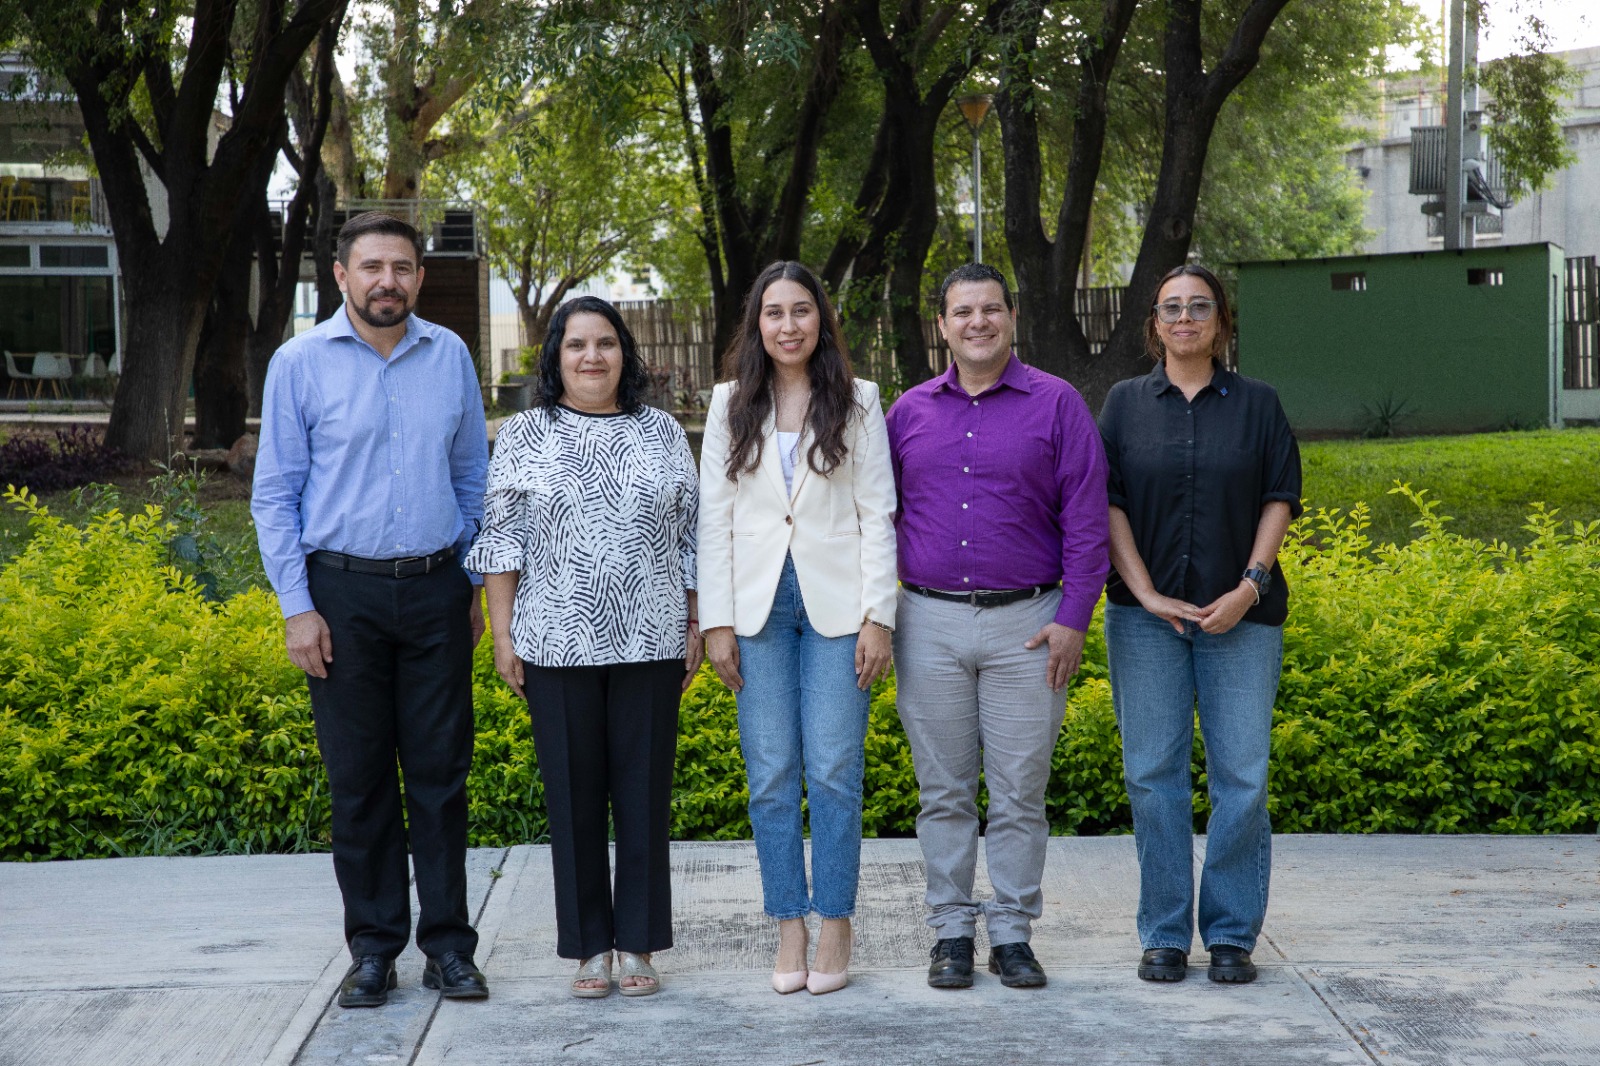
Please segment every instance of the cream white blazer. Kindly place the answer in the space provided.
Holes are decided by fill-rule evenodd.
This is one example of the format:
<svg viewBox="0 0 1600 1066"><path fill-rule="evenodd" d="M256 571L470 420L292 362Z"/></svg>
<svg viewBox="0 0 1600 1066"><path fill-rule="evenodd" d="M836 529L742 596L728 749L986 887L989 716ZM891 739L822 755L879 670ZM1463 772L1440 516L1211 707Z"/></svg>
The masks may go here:
<svg viewBox="0 0 1600 1066"><path fill-rule="evenodd" d="M844 436L848 454L828 477L811 470L806 456L813 439L808 427L799 438L791 493L785 489L773 415L766 420L759 468L730 481L725 472L730 439L726 414L734 383L716 385L708 412L702 447L698 544L698 611L701 630L731 625L741 637L759 634L769 616L786 554L792 554L809 622L818 633L832 638L857 633L867 619L894 626L897 579L895 536L892 519L897 497L877 384L858 379L853 383L856 406Z"/></svg>

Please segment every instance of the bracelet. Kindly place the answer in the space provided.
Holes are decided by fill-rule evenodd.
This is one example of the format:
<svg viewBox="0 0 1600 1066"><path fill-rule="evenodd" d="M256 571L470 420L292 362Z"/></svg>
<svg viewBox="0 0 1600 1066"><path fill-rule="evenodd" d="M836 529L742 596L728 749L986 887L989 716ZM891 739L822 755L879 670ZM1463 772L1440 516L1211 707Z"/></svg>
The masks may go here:
<svg viewBox="0 0 1600 1066"><path fill-rule="evenodd" d="M874 619L868 618L865 622L891 634L894 632L894 628Z"/></svg>
<svg viewBox="0 0 1600 1066"><path fill-rule="evenodd" d="M694 617L689 617L686 624L693 625L698 625L698 619Z"/></svg>
<svg viewBox="0 0 1600 1066"><path fill-rule="evenodd" d="M1261 601L1261 590L1256 581L1249 577L1242 577L1241 581L1250 585L1255 597L1255 605L1259 605Z"/></svg>

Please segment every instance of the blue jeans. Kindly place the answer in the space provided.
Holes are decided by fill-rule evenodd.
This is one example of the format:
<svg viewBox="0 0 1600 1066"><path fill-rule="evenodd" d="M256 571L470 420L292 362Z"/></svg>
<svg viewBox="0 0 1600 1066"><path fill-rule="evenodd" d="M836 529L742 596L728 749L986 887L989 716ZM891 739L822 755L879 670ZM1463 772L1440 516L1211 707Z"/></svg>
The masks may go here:
<svg viewBox="0 0 1600 1066"><path fill-rule="evenodd" d="M847 918L854 914L859 874L865 739L871 693L857 688L855 666L856 635L830 638L819 635L808 621L792 559L785 561L769 619L756 637L737 637L744 688L737 697L741 746L749 780L749 809L761 873L765 913L780 920L803 917L814 908L823 918ZM802 777L811 816L813 891L808 894L804 855L801 804Z"/></svg>
<svg viewBox="0 0 1600 1066"><path fill-rule="evenodd" d="M1271 835L1267 799L1271 720L1282 661L1282 632L1280 627L1242 622L1226 634L1210 635L1188 622L1180 635L1169 623L1140 608L1106 604L1105 632L1114 707L1123 742L1125 780L1132 807L1141 878L1138 929L1143 947L1190 950L1195 929L1193 875L1191 751L1196 707L1204 741L1211 808L1198 906L1199 934L1206 949L1221 944L1253 950L1264 920L1270 879Z"/></svg>

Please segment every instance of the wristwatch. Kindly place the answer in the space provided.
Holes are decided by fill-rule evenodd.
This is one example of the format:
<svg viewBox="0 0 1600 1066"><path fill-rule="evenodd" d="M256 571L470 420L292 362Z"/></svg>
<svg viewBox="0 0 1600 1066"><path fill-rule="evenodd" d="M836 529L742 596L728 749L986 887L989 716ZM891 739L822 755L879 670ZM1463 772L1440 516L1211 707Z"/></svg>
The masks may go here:
<svg viewBox="0 0 1600 1066"><path fill-rule="evenodd" d="M1259 563L1254 563L1242 573L1242 580L1248 580L1255 586L1257 593L1257 603L1267 596L1272 584L1272 576L1270 570Z"/></svg>

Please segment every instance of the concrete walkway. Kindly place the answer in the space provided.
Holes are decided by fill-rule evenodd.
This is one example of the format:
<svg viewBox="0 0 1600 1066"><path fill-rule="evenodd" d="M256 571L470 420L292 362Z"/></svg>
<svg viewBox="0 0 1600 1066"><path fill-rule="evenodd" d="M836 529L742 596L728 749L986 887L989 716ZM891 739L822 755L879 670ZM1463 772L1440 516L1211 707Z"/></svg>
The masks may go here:
<svg viewBox="0 0 1600 1066"><path fill-rule="evenodd" d="M921 922L922 866L915 841L867 842L851 986L837 995L776 997L765 985L776 943L775 927L761 917L754 849L747 843L674 845L677 947L658 956L665 987L655 998L576 1001L566 993L572 964L555 957L548 849L534 846L472 853L470 884L492 996L488 1002L445 1002L420 988L421 959L413 949L400 959L400 986L385 1009L344 1011L330 1004L346 964L336 889L328 856L118 860L0 865L0 1063L4 1066L226 1066L230 1064L383 1064L704 1063L785 1066L1012 1063L1255 1064L1372 1064L1596 1066L1600 1047L1600 837L1355 837L1277 837L1272 909L1256 957L1263 974L1254 986L1214 986L1199 972L1180 985L1150 985L1135 979L1137 874L1131 838L1052 840L1046 877L1047 908L1033 942L1052 979L1045 990L1007 990L985 973L971 992L934 992L923 983L929 935Z"/></svg>

